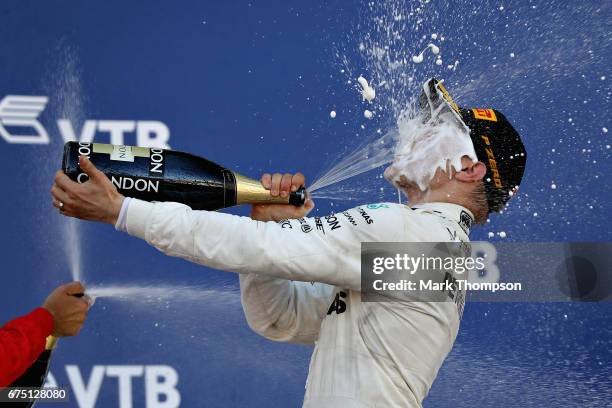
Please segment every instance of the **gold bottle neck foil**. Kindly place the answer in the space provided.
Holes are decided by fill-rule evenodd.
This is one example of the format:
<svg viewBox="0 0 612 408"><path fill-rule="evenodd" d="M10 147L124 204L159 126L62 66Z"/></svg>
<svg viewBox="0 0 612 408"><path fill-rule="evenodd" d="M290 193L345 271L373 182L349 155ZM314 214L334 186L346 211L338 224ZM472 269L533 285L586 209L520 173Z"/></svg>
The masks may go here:
<svg viewBox="0 0 612 408"><path fill-rule="evenodd" d="M261 182L244 176L237 173L234 173L236 181L236 204L289 204L289 197L281 197L279 196L275 197L271 196L270 191L266 189L262 186Z"/></svg>
<svg viewBox="0 0 612 408"><path fill-rule="evenodd" d="M57 337L51 335L46 338L46 341L45 350L51 350L55 349L56 345L57 345L58 339Z"/></svg>

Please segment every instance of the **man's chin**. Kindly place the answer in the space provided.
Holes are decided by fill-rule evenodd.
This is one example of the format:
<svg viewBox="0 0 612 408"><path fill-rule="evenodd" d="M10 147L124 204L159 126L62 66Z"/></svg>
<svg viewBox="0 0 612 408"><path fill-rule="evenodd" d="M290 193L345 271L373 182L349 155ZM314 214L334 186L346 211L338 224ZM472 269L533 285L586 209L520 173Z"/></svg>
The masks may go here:
<svg viewBox="0 0 612 408"><path fill-rule="evenodd" d="M419 190L418 185L413 181L408 179L403 175L398 176L395 174L389 174L385 171L384 175L385 179L397 188L407 191L410 190L415 190L413 189Z"/></svg>
<svg viewBox="0 0 612 408"><path fill-rule="evenodd" d="M405 176L395 177L387 177L387 173L385 170L384 176L387 181L396 188L400 190L407 196L409 201L418 201L422 197L425 192L421 190L418 186L416 182L408 180Z"/></svg>
<svg viewBox="0 0 612 408"><path fill-rule="evenodd" d="M397 174L397 170L391 165L384 170L383 175L384 178L391 183L394 184L394 182L393 180Z"/></svg>

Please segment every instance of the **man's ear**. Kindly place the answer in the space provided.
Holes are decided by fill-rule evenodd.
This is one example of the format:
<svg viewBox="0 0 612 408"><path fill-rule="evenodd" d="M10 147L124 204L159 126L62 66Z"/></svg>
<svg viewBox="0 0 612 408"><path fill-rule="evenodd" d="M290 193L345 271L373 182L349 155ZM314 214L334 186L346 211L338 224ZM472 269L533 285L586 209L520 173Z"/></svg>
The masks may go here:
<svg viewBox="0 0 612 408"><path fill-rule="evenodd" d="M479 161L475 163L470 162L469 165L464 167L461 171L456 173L455 177L458 181L465 182L474 182L481 181L485 177L487 169L484 163Z"/></svg>

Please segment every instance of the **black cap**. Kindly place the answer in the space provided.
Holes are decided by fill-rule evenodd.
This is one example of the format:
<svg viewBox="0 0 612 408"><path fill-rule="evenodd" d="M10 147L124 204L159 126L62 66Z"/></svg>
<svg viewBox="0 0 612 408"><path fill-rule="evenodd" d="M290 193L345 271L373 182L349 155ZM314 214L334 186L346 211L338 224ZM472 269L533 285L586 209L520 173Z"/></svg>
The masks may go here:
<svg viewBox="0 0 612 408"><path fill-rule="evenodd" d="M307 196L305 188L303 186L299 188L295 192L291 192L289 198L289 204L296 206L300 206L304 205Z"/></svg>
<svg viewBox="0 0 612 408"><path fill-rule="evenodd" d="M521 181L525 168L527 156L525 148L518 133L502 113L494 109L474 108L469 109L460 107L456 104L441 82L433 78L424 84L419 101L425 121L429 121L436 109L448 107L458 122L469 129L470 136L478 159L486 165L487 172L483 181L485 189L489 211L499 212L516 192Z"/></svg>

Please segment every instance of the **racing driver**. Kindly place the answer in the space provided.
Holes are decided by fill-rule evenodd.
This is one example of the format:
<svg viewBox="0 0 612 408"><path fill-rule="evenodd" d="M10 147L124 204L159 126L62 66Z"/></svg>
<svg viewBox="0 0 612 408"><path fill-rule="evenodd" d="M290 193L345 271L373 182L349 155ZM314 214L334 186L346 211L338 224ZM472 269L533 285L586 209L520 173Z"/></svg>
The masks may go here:
<svg viewBox="0 0 612 408"><path fill-rule="evenodd" d="M147 202L122 196L105 176L85 157L80 157L80 167L91 177L88 182L79 185L58 171L52 191L54 204L64 215L113 224L118 229L145 240L168 255L181 257L209 267L239 273L243 306L250 328L274 341L314 344L303 407L420 407L457 335L461 313L457 304L450 302L361 302L361 242L446 242L450 240L468 242L471 225L485 222L489 212L499 212L520 185L526 161L525 149L518 134L502 114L494 109L464 109L457 106L439 81L432 79L423 86L420 105L430 115L444 109L467 129L478 161L462 155L460 169L438 169L425 194L407 175L397 178L392 166L384 174L409 195L410 206L388 203L365 205L324 217L304 218L314 205L310 200L302 207L272 205L254 206L251 218L215 212L195 211L185 205L169 202ZM262 183L274 195L286 195L305 183L303 175L262 176Z"/></svg>

